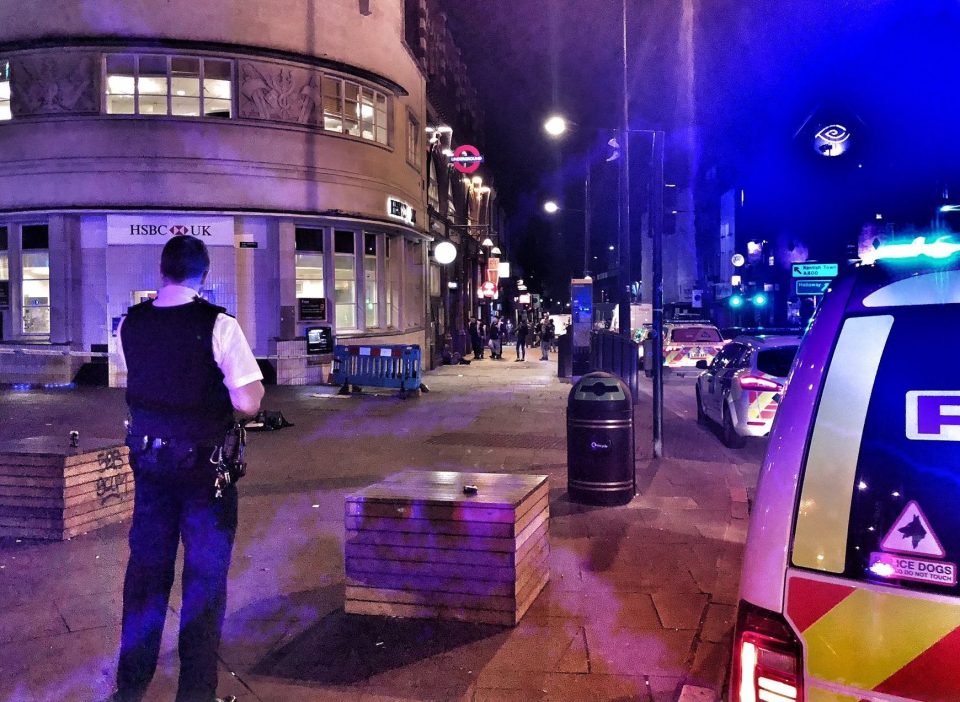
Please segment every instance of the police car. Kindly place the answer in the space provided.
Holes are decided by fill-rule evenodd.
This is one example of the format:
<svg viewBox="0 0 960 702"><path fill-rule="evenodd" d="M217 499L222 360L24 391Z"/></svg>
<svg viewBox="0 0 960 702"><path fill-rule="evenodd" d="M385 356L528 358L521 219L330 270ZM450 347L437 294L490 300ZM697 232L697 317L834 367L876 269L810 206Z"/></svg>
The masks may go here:
<svg viewBox="0 0 960 702"><path fill-rule="evenodd" d="M710 362L726 342L716 326L708 322L695 323L685 322L681 323L671 322L663 324L663 366L679 374L687 371L700 372L696 367L697 362L703 360ZM653 339L649 337L644 341L645 349L643 354L645 374L651 375L653 362L652 345Z"/></svg>
<svg viewBox="0 0 960 702"><path fill-rule="evenodd" d="M960 374L953 359L926 360L926 349L956 348L960 339L960 243L944 237L878 248L872 258L833 283L803 340L777 414L759 481L744 557L740 605L734 637L729 699L738 702L871 702L960 700L960 590L956 573L960 559Z"/></svg>
<svg viewBox="0 0 960 702"><path fill-rule="evenodd" d="M743 446L747 436L764 436L769 433L777 410L781 392L800 343L799 337L761 335L757 336L739 336L725 346L709 364L704 360L697 361L696 367L704 370L698 377L695 392L698 422L705 423L710 420L721 424L723 443L734 448Z"/></svg>

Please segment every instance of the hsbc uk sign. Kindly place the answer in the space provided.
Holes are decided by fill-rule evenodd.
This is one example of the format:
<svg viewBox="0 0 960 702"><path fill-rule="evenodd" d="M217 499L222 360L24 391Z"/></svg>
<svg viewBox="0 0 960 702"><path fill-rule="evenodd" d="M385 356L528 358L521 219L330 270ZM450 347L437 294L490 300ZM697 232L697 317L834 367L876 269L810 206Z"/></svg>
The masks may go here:
<svg viewBox="0 0 960 702"><path fill-rule="evenodd" d="M157 215L107 215L107 244L112 245L164 245L168 239L175 236L190 235L202 240L209 246L234 246L234 221L232 217L173 215L155 214Z"/></svg>

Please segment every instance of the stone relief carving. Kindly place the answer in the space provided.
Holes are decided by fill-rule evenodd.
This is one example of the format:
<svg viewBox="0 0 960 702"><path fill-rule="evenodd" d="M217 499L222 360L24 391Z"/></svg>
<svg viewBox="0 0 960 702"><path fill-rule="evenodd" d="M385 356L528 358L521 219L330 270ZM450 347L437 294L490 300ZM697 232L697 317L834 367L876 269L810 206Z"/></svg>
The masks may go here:
<svg viewBox="0 0 960 702"><path fill-rule="evenodd" d="M70 113L95 113L99 111L99 65L95 57L74 54L48 55L15 56L11 58L11 109L14 116L31 116Z"/></svg>
<svg viewBox="0 0 960 702"><path fill-rule="evenodd" d="M283 122L306 125L316 125L319 120L318 107L321 103L320 74L314 71L275 64L240 61L239 117Z"/></svg>

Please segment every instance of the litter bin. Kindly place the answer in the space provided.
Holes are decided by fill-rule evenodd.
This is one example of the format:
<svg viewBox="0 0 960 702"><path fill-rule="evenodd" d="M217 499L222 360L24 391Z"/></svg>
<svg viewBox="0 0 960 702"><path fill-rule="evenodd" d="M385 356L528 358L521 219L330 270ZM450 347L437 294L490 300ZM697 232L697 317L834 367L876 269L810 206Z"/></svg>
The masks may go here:
<svg viewBox="0 0 960 702"><path fill-rule="evenodd" d="M567 414L567 445L568 491L571 500L589 504L610 505L627 504L636 493L633 406L630 390L620 378L609 373L593 372L583 376L574 385L568 397Z"/></svg>

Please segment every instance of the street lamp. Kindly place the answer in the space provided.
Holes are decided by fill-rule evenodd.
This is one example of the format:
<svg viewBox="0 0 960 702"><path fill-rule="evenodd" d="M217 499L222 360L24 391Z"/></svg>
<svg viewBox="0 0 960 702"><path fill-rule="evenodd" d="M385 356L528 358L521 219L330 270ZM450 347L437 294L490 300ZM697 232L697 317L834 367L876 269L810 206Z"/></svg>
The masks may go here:
<svg viewBox="0 0 960 702"><path fill-rule="evenodd" d="M554 214L560 209L558 204L554 201L550 200L543 203L543 209L549 214Z"/></svg>
<svg viewBox="0 0 960 702"><path fill-rule="evenodd" d="M567 122L565 118L559 115L553 115L546 120L543 125L546 132L552 136L556 137L561 135L567 131Z"/></svg>

